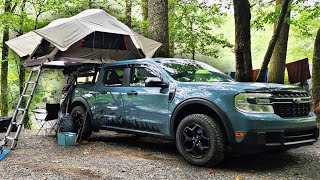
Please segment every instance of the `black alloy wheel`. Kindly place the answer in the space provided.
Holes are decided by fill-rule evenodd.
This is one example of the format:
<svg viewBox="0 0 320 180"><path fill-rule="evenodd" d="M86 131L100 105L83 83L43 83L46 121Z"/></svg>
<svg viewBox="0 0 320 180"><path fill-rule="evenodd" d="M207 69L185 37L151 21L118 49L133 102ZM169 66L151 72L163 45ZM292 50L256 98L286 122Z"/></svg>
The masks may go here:
<svg viewBox="0 0 320 180"><path fill-rule="evenodd" d="M176 131L176 145L179 152L183 158L191 164L198 166L214 166L220 163L224 159L225 155L225 139L224 134L217 120L210 116L203 114L193 114L186 117L180 122Z"/></svg>
<svg viewBox="0 0 320 180"><path fill-rule="evenodd" d="M197 159L202 158L207 154L210 147L210 139L205 131L201 125L194 123L195 124L191 124L185 127L182 134L181 135L181 140L183 143L185 151L192 157Z"/></svg>

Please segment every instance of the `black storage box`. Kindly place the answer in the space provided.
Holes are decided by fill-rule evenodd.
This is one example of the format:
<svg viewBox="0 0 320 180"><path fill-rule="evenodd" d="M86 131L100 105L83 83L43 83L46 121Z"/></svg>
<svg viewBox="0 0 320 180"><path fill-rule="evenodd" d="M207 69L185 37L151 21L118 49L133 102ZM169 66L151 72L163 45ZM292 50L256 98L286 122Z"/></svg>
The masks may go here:
<svg viewBox="0 0 320 180"><path fill-rule="evenodd" d="M10 124L12 117L0 117L0 133L6 132ZM16 126L14 126L12 130L14 133L17 129Z"/></svg>

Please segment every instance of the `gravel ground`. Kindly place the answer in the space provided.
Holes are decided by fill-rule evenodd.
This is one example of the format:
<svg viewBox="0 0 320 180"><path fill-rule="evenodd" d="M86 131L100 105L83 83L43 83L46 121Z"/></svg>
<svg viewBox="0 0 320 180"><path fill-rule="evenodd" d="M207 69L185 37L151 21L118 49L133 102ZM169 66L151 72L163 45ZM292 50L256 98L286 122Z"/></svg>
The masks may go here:
<svg viewBox="0 0 320 180"><path fill-rule="evenodd" d="M180 157L173 142L150 138L139 138L135 136L102 131L93 135L88 142L84 142L80 145L71 147L64 147L58 146L53 136L35 135L36 131L24 130L21 136L17 149L13 151L4 159L0 163L0 179L238 179L320 179L320 143L318 142L314 145L292 150L281 154L262 154L227 158L224 163L214 168L203 168L190 165ZM4 134L0 134L0 139L3 135Z"/></svg>

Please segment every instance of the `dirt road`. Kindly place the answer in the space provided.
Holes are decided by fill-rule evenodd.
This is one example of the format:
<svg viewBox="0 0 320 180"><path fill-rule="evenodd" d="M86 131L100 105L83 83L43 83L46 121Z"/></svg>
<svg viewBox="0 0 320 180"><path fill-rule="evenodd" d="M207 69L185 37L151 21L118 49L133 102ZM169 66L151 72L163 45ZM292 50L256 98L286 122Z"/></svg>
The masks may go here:
<svg viewBox="0 0 320 180"><path fill-rule="evenodd" d="M141 138L129 135L106 132L94 134L90 140L78 146L70 147L62 147L57 145L54 137L48 137L41 135L36 136L34 131L28 131L24 130L17 149L11 152L4 160L0 161L0 179L237 179L320 179L320 143L310 146L292 150L282 154L262 154L228 158L224 163L217 167L213 168L203 168L192 166L183 160L178 153L173 142L149 138Z"/></svg>

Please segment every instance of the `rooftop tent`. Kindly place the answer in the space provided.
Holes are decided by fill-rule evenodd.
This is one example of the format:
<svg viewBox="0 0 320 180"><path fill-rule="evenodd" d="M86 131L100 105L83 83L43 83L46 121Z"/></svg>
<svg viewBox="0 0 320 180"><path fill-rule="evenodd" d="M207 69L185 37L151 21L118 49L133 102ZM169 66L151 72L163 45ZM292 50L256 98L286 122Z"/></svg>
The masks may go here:
<svg viewBox="0 0 320 180"><path fill-rule="evenodd" d="M40 44L42 41L42 37L35 33L36 32L31 31L31 32L24 34L16 38L6 42L7 45L13 50L21 57L25 57L31 55Z"/></svg>
<svg viewBox="0 0 320 180"><path fill-rule="evenodd" d="M91 9L82 12L72 17L68 18L57 19L45 27L28 33L6 42L8 46L16 52L20 57L28 57L25 63L26 66L33 66L52 61L64 61L80 63L103 63L108 62L111 60L117 60L134 59L148 57L152 57L157 49L161 46L161 43L151 40L136 33L124 24L119 21L114 17L102 10L96 9Z"/></svg>

